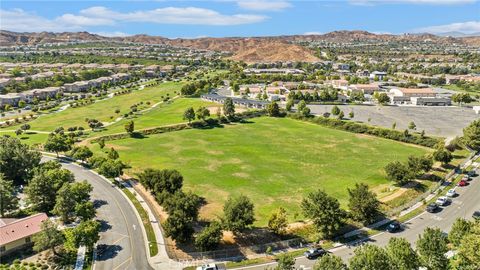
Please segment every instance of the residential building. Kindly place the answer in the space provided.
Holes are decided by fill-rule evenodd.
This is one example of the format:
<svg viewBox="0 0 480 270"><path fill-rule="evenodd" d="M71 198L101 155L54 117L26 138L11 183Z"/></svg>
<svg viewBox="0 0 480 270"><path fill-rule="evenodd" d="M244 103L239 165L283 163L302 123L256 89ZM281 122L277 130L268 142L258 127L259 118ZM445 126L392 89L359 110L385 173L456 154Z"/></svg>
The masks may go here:
<svg viewBox="0 0 480 270"><path fill-rule="evenodd" d="M361 92L364 94L373 95L373 93L380 90L380 88L378 84L355 84L349 86L349 90L350 90L353 92Z"/></svg>
<svg viewBox="0 0 480 270"><path fill-rule="evenodd" d="M375 71L370 74L370 79L372 79L379 78L377 79L381 81L388 75L386 74L388 73L379 71Z"/></svg>
<svg viewBox="0 0 480 270"><path fill-rule="evenodd" d="M32 240L33 236L41 231L41 226L42 222L48 219L47 215L44 213L39 213L34 215L20 219L0 219L0 257L7 255L17 250L26 248L27 247L33 245Z"/></svg>

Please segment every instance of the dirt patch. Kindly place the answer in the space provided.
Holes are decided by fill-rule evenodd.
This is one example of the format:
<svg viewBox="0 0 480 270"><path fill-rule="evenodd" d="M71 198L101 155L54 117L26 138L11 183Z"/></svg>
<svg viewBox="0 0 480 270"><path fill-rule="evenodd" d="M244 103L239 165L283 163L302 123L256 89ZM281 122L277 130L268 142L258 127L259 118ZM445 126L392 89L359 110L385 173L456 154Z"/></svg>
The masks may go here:
<svg viewBox="0 0 480 270"><path fill-rule="evenodd" d="M251 176L247 173L241 172L235 172L237 173L233 173L232 176L243 178L248 178Z"/></svg>
<svg viewBox="0 0 480 270"><path fill-rule="evenodd" d="M390 201L399 197L409 190L410 190L417 185L420 184L418 181L413 181L400 188L393 193L378 200L383 203Z"/></svg>
<svg viewBox="0 0 480 270"><path fill-rule="evenodd" d="M211 155L216 155L214 156L219 155L223 155L224 153L223 151L217 150L209 150L205 152Z"/></svg>

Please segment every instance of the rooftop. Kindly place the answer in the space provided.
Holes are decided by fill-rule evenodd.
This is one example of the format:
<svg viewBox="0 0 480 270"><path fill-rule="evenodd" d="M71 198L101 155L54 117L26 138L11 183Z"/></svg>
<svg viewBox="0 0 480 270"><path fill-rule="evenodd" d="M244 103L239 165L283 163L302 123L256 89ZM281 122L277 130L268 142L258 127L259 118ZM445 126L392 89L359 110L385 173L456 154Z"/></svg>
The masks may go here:
<svg viewBox="0 0 480 270"><path fill-rule="evenodd" d="M41 224L43 221L49 219L45 213L39 213L25 218L19 219L9 223L3 222L6 225L0 225L1 230L0 231L0 245L5 245L15 241L32 235L37 233L41 231Z"/></svg>

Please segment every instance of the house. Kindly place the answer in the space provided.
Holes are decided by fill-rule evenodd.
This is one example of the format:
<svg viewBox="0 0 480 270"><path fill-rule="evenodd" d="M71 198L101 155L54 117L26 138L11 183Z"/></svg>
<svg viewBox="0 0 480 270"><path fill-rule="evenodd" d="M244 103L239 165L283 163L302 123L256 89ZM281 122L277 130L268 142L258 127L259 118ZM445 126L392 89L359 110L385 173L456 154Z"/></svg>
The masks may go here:
<svg viewBox="0 0 480 270"><path fill-rule="evenodd" d="M4 88L10 84L11 83L11 79L7 78L2 78L4 79L0 79L0 89Z"/></svg>
<svg viewBox="0 0 480 270"><path fill-rule="evenodd" d="M387 73L385 72L375 71L370 74L370 79L373 79L378 78L379 81L380 79L380 81L384 79L387 75Z"/></svg>
<svg viewBox="0 0 480 270"><path fill-rule="evenodd" d="M88 82L89 81L79 81L77 82L64 84L63 87L65 92L84 92L88 90L90 86Z"/></svg>
<svg viewBox="0 0 480 270"><path fill-rule="evenodd" d="M331 80L330 83L333 87L341 89L346 90L348 86L348 81L343 79L338 79L340 80Z"/></svg>
<svg viewBox="0 0 480 270"><path fill-rule="evenodd" d="M373 93L380 90L379 85L377 84L354 84L349 87L349 91L350 90L353 92L361 92L364 94L373 95Z"/></svg>
<svg viewBox="0 0 480 270"><path fill-rule="evenodd" d="M15 93L8 93L4 95L0 95L0 107L2 107L6 105L15 106L19 103L19 101L24 99L25 98L23 94Z"/></svg>
<svg viewBox="0 0 480 270"><path fill-rule="evenodd" d="M31 102L34 98L36 98L40 100L44 100L48 98L54 98L57 94L61 92L61 88L59 87L46 87L48 88L39 89L35 89L24 92L23 91L24 97L24 98L27 102Z"/></svg>
<svg viewBox="0 0 480 270"><path fill-rule="evenodd" d="M389 93L393 96L398 96L410 98L411 97L435 97L436 95L434 91L430 88L392 88Z"/></svg>
<svg viewBox="0 0 480 270"><path fill-rule="evenodd" d="M412 105L423 106L450 106L451 104L451 99L446 97L411 97L410 100L412 104Z"/></svg>
<svg viewBox="0 0 480 270"><path fill-rule="evenodd" d="M33 236L41 231L41 226L42 222L48 219L47 215L44 213L39 213L34 215L20 219L0 219L0 257L7 255L16 250L23 249L29 246L33 245L32 240L32 236Z"/></svg>

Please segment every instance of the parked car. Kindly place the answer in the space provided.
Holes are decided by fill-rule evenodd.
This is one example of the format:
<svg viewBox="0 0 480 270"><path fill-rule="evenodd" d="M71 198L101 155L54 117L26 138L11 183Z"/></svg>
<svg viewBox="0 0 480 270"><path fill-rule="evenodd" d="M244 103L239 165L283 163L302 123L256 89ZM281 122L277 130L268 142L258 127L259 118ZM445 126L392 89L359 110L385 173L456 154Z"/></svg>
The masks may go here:
<svg viewBox="0 0 480 270"><path fill-rule="evenodd" d="M439 208L439 206L435 203L431 203L427 205L426 211L430 213L432 213L436 212Z"/></svg>
<svg viewBox="0 0 480 270"><path fill-rule="evenodd" d="M448 204L449 200L449 198L445 196L443 196L439 197L436 201L436 204L440 206L444 206Z"/></svg>
<svg viewBox="0 0 480 270"><path fill-rule="evenodd" d="M480 220L480 211L475 211L472 216L475 220Z"/></svg>
<svg viewBox="0 0 480 270"><path fill-rule="evenodd" d="M197 267L196 270L225 270L226 268L224 264L215 264L211 263L213 264L208 264L200 266Z"/></svg>
<svg viewBox="0 0 480 270"><path fill-rule="evenodd" d="M468 171L467 175L470 177L475 177L476 175L476 171L475 170L472 170Z"/></svg>
<svg viewBox="0 0 480 270"><path fill-rule="evenodd" d="M471 179L468 175L464 175L462 178L463 181L470 181Z"/></svg>
<svg viewBox="0 0 480 270"><path fill-rule="evenodd" d="M447 197L455 197L457 194L455 190L456 189L449 189L446 194Z"/></svg>
<svg viewBox="0 0 480 270"><path fill-rule="evenodd" d="M462 179L458 184L458 186L461 186L462 187L467 185L467 181L466 181Z"/></svg>
<svg viewBox="0 0 480 270"><path fill-rule="evenodd" d="M313 248L308 250L304 253L305 257L309 259L315 259L324 255L327 253L323 248Z"/></svg>
<svg viewBox="0 0 480 270"><path fill-rule="evenodd" d="M395 220L396 221L391 222L387 227L386 230L391 233L397 232L397 231L401 230L401 223Z"/></svg>

